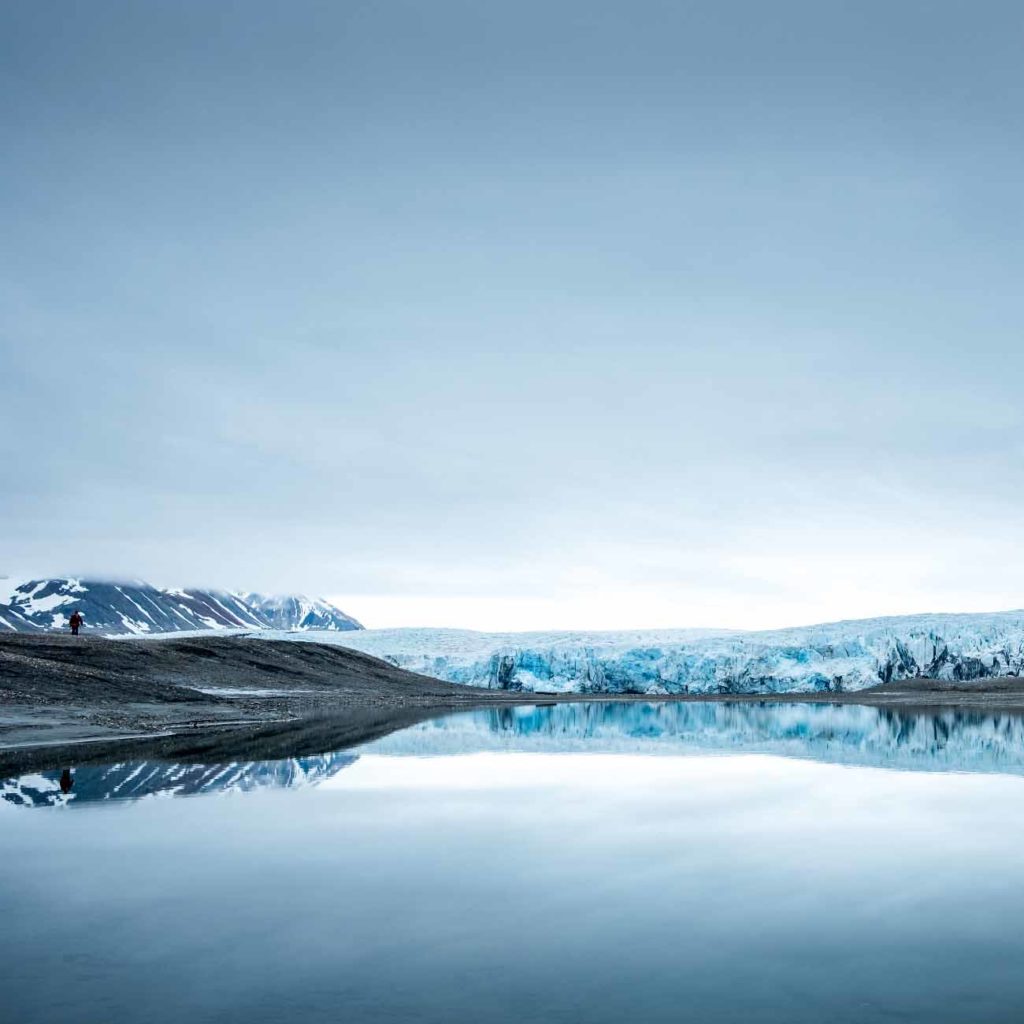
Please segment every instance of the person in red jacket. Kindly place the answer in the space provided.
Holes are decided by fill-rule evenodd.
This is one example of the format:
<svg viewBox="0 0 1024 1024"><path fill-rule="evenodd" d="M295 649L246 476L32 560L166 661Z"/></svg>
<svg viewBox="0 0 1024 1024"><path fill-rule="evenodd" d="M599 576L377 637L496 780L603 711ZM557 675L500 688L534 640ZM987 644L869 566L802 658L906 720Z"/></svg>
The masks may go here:
<svg viewBox="0 0 1024 1024"><path fill-rule="evenodd" d="M76 609L70 617L69 624L71 629L72 635L76 636L79 634L79 630L84 620L80 612Z"/></svg>

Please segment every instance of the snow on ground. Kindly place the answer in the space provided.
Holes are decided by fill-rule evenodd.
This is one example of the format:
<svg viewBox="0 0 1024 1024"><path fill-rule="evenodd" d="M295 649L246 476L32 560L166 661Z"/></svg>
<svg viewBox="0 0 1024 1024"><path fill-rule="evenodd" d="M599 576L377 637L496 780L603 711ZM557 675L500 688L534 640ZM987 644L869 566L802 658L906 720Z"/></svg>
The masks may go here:
<svg viewBox="0 0 1024 1024"><path fill-rule="evenodd" d="M196 686L191 688L202 693L215 696L230 697L268 697L289 696L295 694L316 692L310 689L285 689L250 687L238 687Z"/></svg>
<svg viewBox="0 0 1024 1024"><path fill-rule="evenodd" d="M266 636L271 631L256 631L250 628L236 627L225 627L214 630L209 629L177 630L165 632L153 632L137 633L113 632L104 634L106 638L130 641L153 640L190 639L231 636Z"/></svg>

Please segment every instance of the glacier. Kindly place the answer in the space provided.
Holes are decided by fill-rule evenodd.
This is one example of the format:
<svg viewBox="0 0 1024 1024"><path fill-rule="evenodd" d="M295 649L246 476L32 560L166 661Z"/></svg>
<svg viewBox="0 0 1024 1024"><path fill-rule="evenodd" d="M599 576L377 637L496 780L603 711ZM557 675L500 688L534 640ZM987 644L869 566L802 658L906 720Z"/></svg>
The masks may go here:
<svg viewBox="0 0 1024 1024"><path fill-rule="evenodd" d="M637 630L614 632L483 633L465 630L421 628L363 630L349 633L254 631L252 636L339 644L386 660L399 667L456 683L513 691L593 694L610 693L659 695L847 692L905 679L928 678L950 682L1024 674L1024 610L994 613L932 614L855 620L767 631L698 630Z"/></svg>

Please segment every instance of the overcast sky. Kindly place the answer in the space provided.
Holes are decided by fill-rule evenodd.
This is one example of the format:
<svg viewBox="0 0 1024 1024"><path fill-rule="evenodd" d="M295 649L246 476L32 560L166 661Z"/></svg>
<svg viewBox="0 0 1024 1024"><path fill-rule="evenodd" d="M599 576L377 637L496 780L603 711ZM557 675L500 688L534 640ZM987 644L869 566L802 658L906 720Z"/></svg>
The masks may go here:
<svg viewBox="0 0 1024 1024"><path fill-rule="evenodd" d="M0 11L0 574L98 573L163 583L326 593L369 624L509 628L780 625L892 612L993 609L1024 606L1024 6L1017 2L642 2L254 2L21 2Z"/></svg>

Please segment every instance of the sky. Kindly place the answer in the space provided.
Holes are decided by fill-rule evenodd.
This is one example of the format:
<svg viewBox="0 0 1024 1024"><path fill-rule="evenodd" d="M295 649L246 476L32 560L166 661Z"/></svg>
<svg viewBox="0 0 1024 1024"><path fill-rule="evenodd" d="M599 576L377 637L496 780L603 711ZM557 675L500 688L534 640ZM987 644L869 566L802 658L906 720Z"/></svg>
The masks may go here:
<svg viewBox="0 0 1024 1024"><path fill-rule="evenodd" d="M370 626L429 625L499 630L716 626L760 628L883 614L1024 607L1024 62L1024 7L1015 2L683 2L393 2L11 2L0 12L0 575L141 577L157 584L325 594Z"/></svg>

